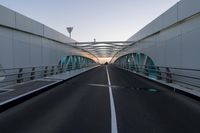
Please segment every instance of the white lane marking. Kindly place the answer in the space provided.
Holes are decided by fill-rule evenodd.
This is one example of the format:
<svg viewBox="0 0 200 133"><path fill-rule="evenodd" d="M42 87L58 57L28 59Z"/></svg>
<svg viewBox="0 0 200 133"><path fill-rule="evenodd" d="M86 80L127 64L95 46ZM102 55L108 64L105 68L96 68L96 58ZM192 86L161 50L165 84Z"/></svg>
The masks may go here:
<svg viewBox="0 0 200 133"><path fill-rule="evenodd" d="M112 90L110 78L107 66L106 65L106 70L108 82L109 90L110 101L111 111L111 133L118 133L117 125L116 114L115 108L113 95Z"/></svg>
<svg viewBox="0 0 200 133"><path fill-rule="evenodd" d="M89 84L87 85L91 86L104 87L109 87L109 85L101 84ZM110 87L115 88L121 88L123 87L117 86L113 86L113 85Z"/></svg>

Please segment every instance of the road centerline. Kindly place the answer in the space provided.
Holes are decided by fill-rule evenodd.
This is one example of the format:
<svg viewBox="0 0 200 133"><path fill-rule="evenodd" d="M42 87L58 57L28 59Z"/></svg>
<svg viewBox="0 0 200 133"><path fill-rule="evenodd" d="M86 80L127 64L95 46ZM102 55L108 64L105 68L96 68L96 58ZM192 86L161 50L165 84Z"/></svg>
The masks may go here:
<svg viewBox="0 0 200 133"><path fill-rule="evenodd" d="M109 93L110 99L111 113L111 133L118 133L117 125L116 114L114 100L112 90L110 78L108 70L108 68L106 65L106 70L108 82Z"/></svg>

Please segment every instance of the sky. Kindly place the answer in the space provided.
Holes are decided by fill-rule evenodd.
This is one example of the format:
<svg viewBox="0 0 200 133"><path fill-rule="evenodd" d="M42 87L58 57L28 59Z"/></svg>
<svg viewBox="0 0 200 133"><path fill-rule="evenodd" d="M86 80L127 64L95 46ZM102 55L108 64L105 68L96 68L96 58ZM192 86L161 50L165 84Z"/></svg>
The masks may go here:
<svg viewBox="0 0 200 133"><path fill-rule="evenodd" d="M74 27L72 34L72 38L78 41L93 41L94 37L98 41L125 41L142 28L164 12L180 0L0 0L0 4L44 24L68 36L68 31L67 33L66 27Z"/></svg>

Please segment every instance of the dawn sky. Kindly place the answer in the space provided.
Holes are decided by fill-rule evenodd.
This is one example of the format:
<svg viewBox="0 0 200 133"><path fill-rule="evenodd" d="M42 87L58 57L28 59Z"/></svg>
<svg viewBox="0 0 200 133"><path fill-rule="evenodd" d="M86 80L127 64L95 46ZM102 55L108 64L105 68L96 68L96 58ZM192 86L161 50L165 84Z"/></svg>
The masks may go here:
<svg viewBox="0 0 200 133"><path fill-rule="evenodd" d="M180 0L0 0L0 4L5 6L22 14L40 22L68 36L68 34L65 28L68 26L73 26L72 38L78 41L93 41L93 37L98 41L103 41L126 40L135 33L147 24L160 15L168 9Z"/></svg>

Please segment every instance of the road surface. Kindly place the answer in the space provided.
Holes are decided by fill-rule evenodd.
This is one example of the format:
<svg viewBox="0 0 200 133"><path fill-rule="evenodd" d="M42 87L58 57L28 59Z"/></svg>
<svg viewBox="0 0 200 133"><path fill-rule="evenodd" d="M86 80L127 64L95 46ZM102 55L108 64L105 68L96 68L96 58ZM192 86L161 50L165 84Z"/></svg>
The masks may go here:
<svg viewBox="0 0 200 133"><path fill-rule="evenodd" d="M28 100L5 111L0 114L0 132L3 133L112 133L190 133L200 133L200 106L198 102L184 96L169 91L165 88L146 81L131 73L109 65L106 72L106 66L101 66L78 76L67 81L62 84L55 87L50 90Z"/></svg>

